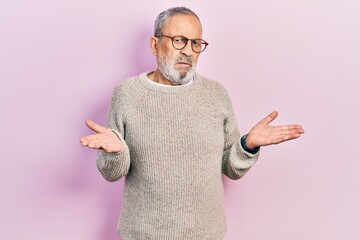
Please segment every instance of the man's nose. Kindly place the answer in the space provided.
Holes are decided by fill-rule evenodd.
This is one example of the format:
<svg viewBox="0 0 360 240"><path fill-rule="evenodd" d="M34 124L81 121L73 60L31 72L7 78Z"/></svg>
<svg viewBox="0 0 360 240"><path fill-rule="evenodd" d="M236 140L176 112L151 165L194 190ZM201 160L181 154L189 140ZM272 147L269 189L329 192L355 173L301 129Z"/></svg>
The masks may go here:
<svg viewBox="0 0 360 240"><path fill-rule="evenodd" d="M191 43L192 45L191 40L188 40L187 44L186 45L182 50L181 48L181 53L182 53L188 56L192 56L194 52L191 45Z"/></svg>

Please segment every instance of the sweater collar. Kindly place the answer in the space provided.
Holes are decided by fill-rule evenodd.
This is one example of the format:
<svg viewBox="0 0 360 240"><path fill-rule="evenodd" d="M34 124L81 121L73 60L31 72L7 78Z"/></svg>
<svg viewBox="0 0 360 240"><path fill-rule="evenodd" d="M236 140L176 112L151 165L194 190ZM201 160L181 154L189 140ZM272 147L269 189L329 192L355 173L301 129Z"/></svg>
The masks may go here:
<svg viewBox="0 0 360 240"><path fill-rule="evenodd" d="M194 74L194 78L188 83L184 85L171 86L157 83L153 82L149 82L152 81L146 76L152 71L148 71L140 74L138 77L139 82L146 88L151 90L160 92L165 93L178 93L191 90L196 86L198 81L197 78L198 78L198 74L196 73Z"/></svg>

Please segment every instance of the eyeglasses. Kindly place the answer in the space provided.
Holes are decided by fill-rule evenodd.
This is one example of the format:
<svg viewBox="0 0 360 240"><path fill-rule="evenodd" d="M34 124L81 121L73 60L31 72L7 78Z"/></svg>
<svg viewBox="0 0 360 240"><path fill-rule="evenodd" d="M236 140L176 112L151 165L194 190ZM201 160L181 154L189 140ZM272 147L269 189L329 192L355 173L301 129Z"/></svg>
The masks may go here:
<svg viewBox="0 0 360 240"><path fill-rule="evenodd" d="M166 35L162 35L159 37L166 37L171 39L172 40L172 44L175 49L180 50L184 49L189 41L191 41L191 46L193 51L197 53L200 53L204 51L209 43L202 39L189 39L183 36L177 36L171 37Z"/></svg>

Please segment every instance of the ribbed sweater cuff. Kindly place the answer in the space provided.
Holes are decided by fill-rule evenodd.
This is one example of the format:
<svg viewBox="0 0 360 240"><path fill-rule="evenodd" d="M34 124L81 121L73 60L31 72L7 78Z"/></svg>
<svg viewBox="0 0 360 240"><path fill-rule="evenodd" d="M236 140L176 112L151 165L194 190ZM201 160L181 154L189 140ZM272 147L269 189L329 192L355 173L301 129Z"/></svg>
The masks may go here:
<svg viewBox="0 0 360 240"><path fill-rule="evenodd" d="M248 157L252 158L259 155L260 151L260 149L254 154L251 153L246 151L246 149L245 151L241 143L241 139L240 137L239 143L241 152L248 156Z"/></svg>
<svg viewBox="0 0 360 240"><path fill-rule="evenodd" d="M122 177L123 176L127 175L130 165L130 159L129 150L127 145L121 135L115 130L109 129L111 130L118 136L121 141L123 146L123 150L121 152L115 153L108 153L102 150L99 150L98 155L97 161L97 165L99 170L106 180L111 181L116 181Z"/></svg>

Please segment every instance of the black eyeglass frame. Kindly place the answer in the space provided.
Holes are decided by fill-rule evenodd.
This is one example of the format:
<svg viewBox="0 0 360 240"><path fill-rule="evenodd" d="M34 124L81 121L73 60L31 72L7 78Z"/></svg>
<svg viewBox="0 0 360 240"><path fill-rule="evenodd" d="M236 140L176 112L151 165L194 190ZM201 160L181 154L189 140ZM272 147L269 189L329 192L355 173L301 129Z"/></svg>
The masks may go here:
<svg viewBox="0 0 360 240"><path fill-rule="evenodd" d="M172 40L172 44L175 49L180 50L184 49L187 45L188 41L191 41L191 47L194 52L199 53L203 52L207 47L209 44L209 43L202 39L190 39L185 37L181 35L177 35L173 37L166 35L163 34L159 37L166 37L171 39ZM181 38L186 40L186 41L185 45L181 48L175 47L174 40L176 38ZM200 40L201 41L201 45L202 43L205 47L200 51L196 51L194 48L193 44L199 44L195 42Z"/></svg>

